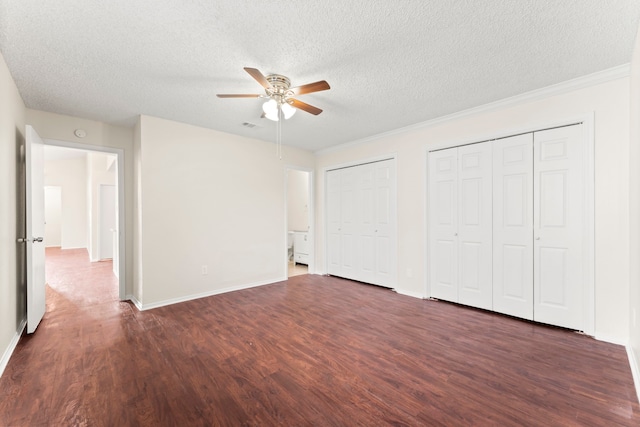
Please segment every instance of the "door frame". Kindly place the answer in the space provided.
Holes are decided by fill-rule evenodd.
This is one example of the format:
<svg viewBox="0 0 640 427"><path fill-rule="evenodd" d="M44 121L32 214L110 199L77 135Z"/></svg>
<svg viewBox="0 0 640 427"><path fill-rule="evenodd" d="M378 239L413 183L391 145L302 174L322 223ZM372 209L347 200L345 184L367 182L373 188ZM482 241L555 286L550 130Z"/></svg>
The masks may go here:
<svg viewBox="0 0 640 427"><path fill-rule="evenodd" d="M288 268L287 244L288 234L288 199L289 201L288 186L289 172L290 170L305 172L309 173L308 186L308 220L309 228L307 234L309 242L309 253L308 274L315 274L315 197L314 186L315 178L313 169L305 167L288 164L284 166L284 209L285 213L284 218L284 240L285 244L284 257L284 272L285 280L289 279Z"/></svg>
<svg viewBox="0 0 640 427"><path fill-rule="evenodd" d="M125 199L124 162L124 150L119 148L107 147L61 140L43 138L45 145L76 149L111 154L116 156L116 166L117 172L116 177L116 181L118 204L118 270L119 296L119 300L123 301L127 299L126 294L126 256L125 252L126 246L126 230L125 223L126 218Z"/></svg>
<svg viewBox="0 0 640 427"><path fill-rule="evenodd" d="M426 187L424 203L425 203L425 232L424 241L426 246L425 264L429 272L431 256L428 243L429 239L429 183L428 179L429 173L428 159L430 152L455 147L489 141L522 134L582 123L583 127L583 181L584 185L583 194L585 205L583 234L585 238L583 245L583 270L585 281L583 304L584 322L584 333L591 336L595 336L595 140L594 135L595 113L591 111L583 114L568 116L558 120L542 121L535 125L507 128L501 129L489 134L479 135L471 139L467 138L460 140L445 141L429 145L425 148L424 161L426 167L424 176ZM427 298L431 297L429 274L425 274L425 294Z"/></svg>

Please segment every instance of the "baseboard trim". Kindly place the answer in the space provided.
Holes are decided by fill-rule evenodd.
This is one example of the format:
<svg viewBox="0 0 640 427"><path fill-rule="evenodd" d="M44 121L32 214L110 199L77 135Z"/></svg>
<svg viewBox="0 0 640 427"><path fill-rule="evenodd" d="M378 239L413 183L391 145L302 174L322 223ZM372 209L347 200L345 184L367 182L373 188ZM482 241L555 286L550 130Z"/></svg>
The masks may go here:
<svg viewBox="0 0 640 427"><path fill-rule="evenodd" d="M600 334L596 333L594 337L596 340L605 342L609 343L623 346L627 346L627 341L618 337L614 337Z"/></svg>
<svg viewBox="0 0 640 427"><path fill-rule="evenodd" d="M630 345L627 345L626 348L628 356L633 379L636 391L636 396L640 404L640 369L637 362L638 359L635 357L635 353L633 349Z"/></svg>
<svg viewBox="0 0 640 427"><path fill-rule="evenodd" d="M188 295L183 297L174 298L147 304L141 303L132 297L132 301L140 311L143 311L188 301L207 297L230 292L262 286L279 282L287 279L274 279L230 287L209 291L197 294Z"/></svg>
<svg viewBox="0 0 640 427"><path fill-rule="evenodd" d="M401 295L403 295L408 296L420 299L425 299L426 297L424 294L408 291L396 288L392 290Z"/></svg>
<svg viewBox="0 0 640 427"><path fill-rule="evenodd" d="M139 311L142 311L142 303L133 295L127 295L126 298L126 300L128 300L132 302L136 307Z"/></svg>
<svg viewBox="0 0 640 427"><path fill-rule="evenodd" d="M14 336L10 342L1 359L0 360L0 377L2 376L7 365L23 333L26 326L26 319L23 319L17 331Z"/></svg>

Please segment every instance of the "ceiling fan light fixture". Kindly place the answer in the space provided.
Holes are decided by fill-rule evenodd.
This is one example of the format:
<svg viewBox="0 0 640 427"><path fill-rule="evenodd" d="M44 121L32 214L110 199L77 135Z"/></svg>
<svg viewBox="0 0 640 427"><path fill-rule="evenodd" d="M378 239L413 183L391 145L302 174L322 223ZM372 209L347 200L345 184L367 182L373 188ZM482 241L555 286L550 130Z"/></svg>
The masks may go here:
<svg viewBox="0 0 640 427"><path fill-rule="evenodd" d="M273 121L277 121L279 120L278 115L278 106L277 102L273 99L271 99L264 103L262 108L266 118Z"/></svg>
<svg viewBox="0 0 640 427"><path fill-rule="evenodd" d="M295 113L297 109L293 107L289 104L285 102L285 103L282 104L281 108L284 118L284 119L288 119L292 117Z"/></svg>

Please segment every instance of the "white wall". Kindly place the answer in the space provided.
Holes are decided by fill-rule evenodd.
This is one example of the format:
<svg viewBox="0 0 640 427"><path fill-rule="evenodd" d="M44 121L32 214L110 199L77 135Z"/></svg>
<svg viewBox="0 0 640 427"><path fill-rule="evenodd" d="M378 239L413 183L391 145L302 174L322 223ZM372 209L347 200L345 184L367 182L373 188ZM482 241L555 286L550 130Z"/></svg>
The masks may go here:
<svg viewBox="0 0 640 427"><path fill-rule="evenodd" d="M45 247L61 247L62 223L62 212L61 187L57 186L44 186L44 203L45 225L45 232L44 239Z"/></svg>
<svg viewBox="0 0 640 427"><path fill-rule="evenodd" d="M24 237L24 222L19 220L17 213L18 207L17 198L24 188L19 188L17 165L19 161L19 145L24 143L25 121L25 106L3 58L0 52L0 246L0 375L4 369L10 352L15 344L18 333L26 317L25 296L26 289L25 278L20 272L21 265L25 262L24 255L24 246L16 243L18 237Z"/></svg>
<svg viewBox="0 0 640 427"><path fill-rule="evenodd" d="M640 166L640 117L640 28L635 45L632 62L630 92L630 148L629 159L630 181L630 281L629 306L630 317L629 326L629 347L631 351L631 362L637 391L640 392Z"/></svg>
<svg viewBox="0 0 640 427"><path fill-rule="evenodd" d="M133 237L130 231L133 230L133 197L134 191L133 160L133 129L111 125L96 121L36 110L26 109L26 120L28 124L32 125L43 139L67 141L100 147L108 147L122 149L124 153L125 208L125 215L126 235L125 250L126 272L125 279L127 296L133 293ZM74 129L84 129L87 133L85 138L77 138L74 134Z"/></svg>
<svg viewBox="0 0 640 427"><path fill-rule="evenodd" d="M285 231L284 162L310 168L314 163L313 153L287 147L283 161L278 159L274 144L143 115L140 119L140 187L138 206L140 210L140 239L142 286L142 304L146 307L242 287L268 283L285 279ZM208 274L202 275L202 266L207 266Z"/></svg>
<svg viewBox="0 0 640 427"><path fill-rule="evenodd" d="M92 262L99 261L100 257L99 252L99 230L100 186L104 184L111 185L116 185L116 171L110 168L111 161L117 156L96 152L88 152L87 157L87 210L89 215L88 222L89 250L90 259Z"/></svg>
<svg viewBox="0 0 640 427"><path fill-rule="evenodd" d="M325 270L324 187L324 169L331 166L368 159L378 156L396 154L398 170L398 290L413 295L425 295L426 287L426 215L425 211L426 187L426 149L429 144L479 140L513 129L532 128L578 115L595 112L595 240L596 334L600 338L616 342L626 342L628 335L629 311L627 300L629 295L629 211L628 207L629 165L626 161L629 154L629 78L620 78L612 81L554 96L475 114L429 126L396 133L363 143L317 153L317 188L318 202L316 206L317 230L316 240L317 270Z"/></svg>
<svg viewBox="0 0 640 427"><path fill-rule="evenodd" d="M61 249L87 248L88 237L87 232L87 175L86 171L87 165L86 156L73 158L46 161L44 174L45 186L61 186L62 198Z"/></svg>
<svg viewBox="0 0 640 427"><path fill-rule="evenodd" d="M289 169L287 179L287 210L288 230L295 231L307 231L309 226L309 172L291 169Z"/></svg>

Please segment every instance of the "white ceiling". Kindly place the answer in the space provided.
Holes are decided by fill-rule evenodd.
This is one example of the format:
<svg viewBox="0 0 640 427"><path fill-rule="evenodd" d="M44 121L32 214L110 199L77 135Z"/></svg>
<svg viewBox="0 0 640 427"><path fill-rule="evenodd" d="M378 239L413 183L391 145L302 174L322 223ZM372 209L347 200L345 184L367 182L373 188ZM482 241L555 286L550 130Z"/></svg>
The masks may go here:
<svg viewBox="0 0 640 427"><path fill-rule="evenodd" d="M243 66L288 76L294 86L327 79L332 90L299 96L301 100L325 110L317 117L301 111L282 125L283 143L313 150L354 141L628 63L640 16L640 1L634 0L375 0L269 1L249 0L193 1L175 0L62 0L45 2L0 0L0 48L27 107L131 126L141 113L274 142L276 123L260 118L262 101L254 99L218 99L216 93L261 93L261 87L243 70ZM252 129L242 126L244 121L259 125Z"/></svg>

